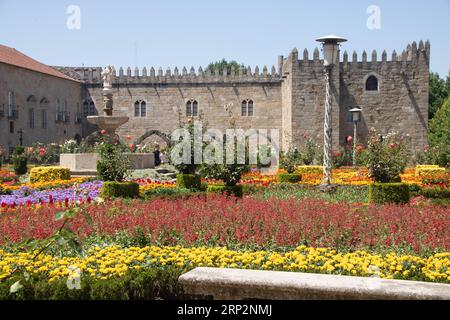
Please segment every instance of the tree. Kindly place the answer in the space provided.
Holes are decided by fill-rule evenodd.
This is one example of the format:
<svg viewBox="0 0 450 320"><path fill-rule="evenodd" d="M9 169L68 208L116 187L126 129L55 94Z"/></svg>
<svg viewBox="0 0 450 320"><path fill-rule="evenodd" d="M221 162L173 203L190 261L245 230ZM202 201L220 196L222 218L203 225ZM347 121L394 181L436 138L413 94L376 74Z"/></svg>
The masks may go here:
<svg viewBox="0 0 450 320"><path fill-rule="evenodd" d="M207 70L211 69L214 70L219 70L219 74L223 74L223 70L226 69L227 71L227 75L230 75L232 70L237 70L240 68L245 68L244 64L240 64L236 61L235 60L227 61L224 57L222 60L210 63L206 69Z"/></svg>
<svg viewBox="0 0 450 320"><path fill-rule="evenodd" d="M429 119L431 120L434 116L436 112L443 103L450 93L450 74L447 78L447 80L441 79L438 73L430 73L429 99Z"/></svg>
<svg viewBox="0 0 450 320"><path fill-rule="evenodd" d="M448 166L450 162L450 96L437 111L434 118L430 121L429 128L429 138L430 148L433 153L434 163L438 164L442 166Z"/></svg>

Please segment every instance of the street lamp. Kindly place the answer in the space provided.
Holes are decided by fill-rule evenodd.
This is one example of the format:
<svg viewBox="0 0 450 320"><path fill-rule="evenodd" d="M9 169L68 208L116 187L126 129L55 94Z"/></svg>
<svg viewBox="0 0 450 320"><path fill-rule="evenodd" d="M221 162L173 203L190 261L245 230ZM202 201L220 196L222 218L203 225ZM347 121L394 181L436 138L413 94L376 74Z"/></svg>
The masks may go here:
<svg viewBox="0 0 450 320"><path fill-rule="evenodd" d="M354 125L353 144L353 165L355 168L357 164L356 157L357 136L357 123L361 121L361 114L362 110L360 108L356 107L350 110L350 111L352 115L352 120Z"/></svg>
<svg viewBox="0 0 450 320"><path fill-rule="evenodd" d="M324 129L324 158L323 162L324 170L324 175L321 189L326 191L331 188L331 180L332 160L331 158L332 148L332 88L333 84L332 79L332 72L334 65L339 63L339 44L348 41L344 38L333 35L325 36L315 40L322 43L323 48L326 83L326 97L325 106Z"/></svg>

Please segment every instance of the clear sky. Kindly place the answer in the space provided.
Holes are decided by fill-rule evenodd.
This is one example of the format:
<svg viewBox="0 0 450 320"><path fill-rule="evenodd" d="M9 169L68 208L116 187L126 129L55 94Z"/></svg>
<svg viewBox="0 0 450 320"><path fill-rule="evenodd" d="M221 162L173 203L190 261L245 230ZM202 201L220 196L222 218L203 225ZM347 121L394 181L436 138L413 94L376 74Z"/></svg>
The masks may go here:
<svg viewBox="0 0 450 320"><path fill-rule="evenodd" d="M50 65L84 66L101 66L112 64L116 66L152 66L159 67L205 66L210 62L224 58L233 59L250 66L276 65L278 55L287 55L296 46L301 53L307 47L311 54L316 44L314 39L322 35L335 34L346 37L350 40L342 47L350 52L356 49L360 57L365 48L369 54L375 48L380 56L383 49L387 49L389 58L393 49L400 53L412 41L431 40L431 70L447 76L450 66L450 0L430 0L426 1L406 0L342 0L338 1L266 0L131 0L127 1L87 0L27 0L0 0L0 43L15 48L36 59ZM66 24L70 15L66 12L69 5L78 5L81 11L80 29L69 29ZM366 11L371 4L380 7L381 28L372 30L367 27L367 21L370 15Z"/></svg>

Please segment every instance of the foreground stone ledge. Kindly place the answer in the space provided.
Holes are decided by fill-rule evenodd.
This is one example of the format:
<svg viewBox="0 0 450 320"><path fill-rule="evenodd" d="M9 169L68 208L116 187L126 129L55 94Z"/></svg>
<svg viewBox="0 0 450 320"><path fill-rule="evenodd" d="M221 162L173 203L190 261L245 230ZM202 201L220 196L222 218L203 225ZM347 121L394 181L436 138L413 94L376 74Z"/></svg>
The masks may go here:
<svg viewBox="0 0 450 320"><path fill-rule="evenodd" d="M179 277L179 281L187 294L195 295L210 296L217 300L267 299L272 300L363 300L450 300L450 285L414 281L392 280L369 277L359 277L271 271L212 268L197 268Z"/></svg>

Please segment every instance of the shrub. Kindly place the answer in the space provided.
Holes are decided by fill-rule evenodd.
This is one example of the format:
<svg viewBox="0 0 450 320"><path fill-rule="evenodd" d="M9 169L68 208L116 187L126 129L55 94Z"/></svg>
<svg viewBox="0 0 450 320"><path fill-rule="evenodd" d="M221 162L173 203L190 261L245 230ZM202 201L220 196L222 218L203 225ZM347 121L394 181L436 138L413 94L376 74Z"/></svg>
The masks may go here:
<svg viewBox="0 0 450 320"><path fill-rule="evenodd" d="M208 185L207 189L207 193L212 194L225 194L228 196L242 197L243 195L243 187L240 185L229 186L223 185Z"/></svg>
<svg viewBox="0 0 450 320"><path fill-rule="evenodd" d="M139 195L139 184L134 182L122 182L108 181L104 182L101 190L101 196L104 198L114 198L118 197L127 198L137 198Z"/></svg>
<svg viewBox="0 0 450 320"><path fill-rule="evenodd" d="M27 164L28 160L26 154L25 156L25 151L24 147L20 146L16 146L15 150L13 154L13 162L14 172L18 175L22 175L27 173Z"/></svg>
<svg viewBox="0 0 450 320"><path fill-rule="evenodd" d="M438 110L433 118L429 124L429 132L430 150L432 154L432 158L433 163L442 166L450 166L450 143L449 145L450 137L450 98L448 98L442 106Z"/></svg>
<svg viewBox="0 0 450 320"><path fill-rule="evenodd" d="M97 174L100 180L107 181L122 181L129 175L130 167L130 162L128 158L123 154L120 146L108 142L104 142L99 145L98 150L101 157L97 164Z"/></svg>
<svg viewBox="0 0 450 320"><path fill-rule="evenodd" d="M384 136L378 135L373 129L370 134L367 151L367 166L369 170L369 177L373 178L377 182L386 183L399 181L400 175L405 169L408 160L408 148L406 142L395 133L389 133Z"/></svg>
<svg viewBox="0 0 450 320"><path fill-rule="evenodd" d="M176 177L177 181L177 186L178 188L189 189L200 189L201 187L201 178L199 175L193 174L186 174L180 173L179 175L178 173Z"/></svg>
<svg viewBox="0 0 450 320"><path fill-rule="evenodd" d="M380 204L389 203L404 204L409 202L410 196L409 191L409 187L407 184L399 183L375 183L369 186L369 202L374 203Z"/></svg>
<svg viewBox="0 0 450 320"><path fill-rule="evenodd" d="M280 169L286 170L289 173L294 173L297 167L301 162L301 155L297 149L293 149L288 151L283 154L282 155L280 161Z"/></svg>
<svg viewBox="0 0 450 320"><path fill-rule="evenodd" d="M298 166L296 170L297 173L302 174L322 174L324 169L323 166Z"/></svg>
<svg viewBox="0 0 450 320"><path fill-rule="evenodd" d="M35 183L41 182L45 182L59 180L68 180L71 178L70 173L70 168L58 167L54 166L52 167L35 167L30 170L30 182Z"/></svg>
<svg viewBox="0 0 450 320"><path fill-rule="evenodd" d="M154 198L173 199L181 198L185 197L196 196L200 195L203 193L196 191L192 191L191 189L179 188L154 188L156 189L147 190L144 192L144 196L146 200L149 200Z"/></svg>
<svg viewBox="0 0 450 320"><path fill-rule="evenodd" d="M277 174L277 182L282 183L297 183L301 181L301 177L303 177L299 174L293 173L281 173Z"/></svg>
<svg viewBox="0 0 450 320"><path fill-rule="evenodd" d="M415 172L415 176L417 177L424 176L429 176L443 174L447 171L446 170L445 168L442 168L437 165L418 165L416 168Z"/></svg>
<svg viewBox="0 0 450 320"><path fill-rule="evenodd" d="M425 198L440 199L450 199L450 191L449 189L433 188L426 188L420 191L420 195L424 196Z"/></svg>

